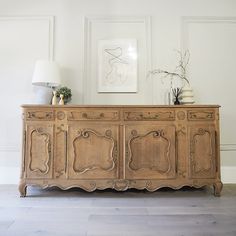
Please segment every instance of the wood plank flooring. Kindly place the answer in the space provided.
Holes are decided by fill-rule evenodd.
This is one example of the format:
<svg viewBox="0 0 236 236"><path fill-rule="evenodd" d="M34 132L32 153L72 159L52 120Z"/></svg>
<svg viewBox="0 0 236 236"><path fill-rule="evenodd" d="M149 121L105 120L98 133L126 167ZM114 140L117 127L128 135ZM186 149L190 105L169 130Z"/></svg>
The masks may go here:
<svg viewBox="0 0 236 236"><path fill-rule="evenodd" d="M221 197L214 197L211 188L194 189L190 188L184 188L177 191L169 189L164 189L151 193L144 191L131 190L126 192L117 192L112 190L98 191L92 193L88 193L81 190L75 189L64 191L55 188L44 190L34 187L28 188L27 198L20 198L17 189L17 185L0 185L0 236L44 236L48 235L63 236L167 236L171 235L186 236L208 236L212 235L223 236L236 236L236 185L224 185Z"/></svg>

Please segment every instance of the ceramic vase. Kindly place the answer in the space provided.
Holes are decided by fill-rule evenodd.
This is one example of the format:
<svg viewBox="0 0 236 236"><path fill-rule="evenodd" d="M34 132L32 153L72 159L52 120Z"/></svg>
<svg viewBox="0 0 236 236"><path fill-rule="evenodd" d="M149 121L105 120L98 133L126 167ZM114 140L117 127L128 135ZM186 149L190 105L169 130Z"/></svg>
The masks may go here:
<svg viewBox="0 0 236 236"><path fill-rule="evenodd" d="M57 103L56 91L53 91L52 105L56 105Z"/></svg>
<svg viewBox="0 0 236 236"><path fill-rule="evenodd" d="M60 94L60 98L59 105L64 105L64 95L62 94Z"/></svg>
<svg viewBox="0 0 236 236"><path fill-rule="evenodd" d="M192 104L196 101L194 101L194 97L193 90L189 84L184 84L186 85L182 88L181 97L181 104Z"/></svg>

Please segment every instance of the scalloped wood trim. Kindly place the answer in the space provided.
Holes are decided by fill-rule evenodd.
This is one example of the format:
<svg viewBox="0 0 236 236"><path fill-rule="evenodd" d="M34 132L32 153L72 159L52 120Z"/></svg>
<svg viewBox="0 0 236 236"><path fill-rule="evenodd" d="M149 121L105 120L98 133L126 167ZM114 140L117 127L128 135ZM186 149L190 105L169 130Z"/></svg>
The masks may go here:
<svg viewBox="0 0 236 236"><path fill-rule="evenodd" d="M215 196L219 196L222 189L223 185L221 181L210 180L198 181L192 180L194 181L188 181L177 184L173 183L174 184L166 183L165 181L149 180L132 180L118 179L116 180L80 180L72 181L74 180L68 181L68 180L62 184L57 182L53 180L44 180L40 181L34 180L21 180L19 186L19 190L22 197L26 196L26 190L27 186L38 186L44 189L51 187L57 187L63 190L67 190L73 188L79 188L84 190L88 192L92 192L96 190L113 189L117 191L124 191L130 189L146 190L150 192L153 192L161 188L166 187L176 190L186 186L191 187L200 188L206 186L214 186L214 192Z"/></svg>

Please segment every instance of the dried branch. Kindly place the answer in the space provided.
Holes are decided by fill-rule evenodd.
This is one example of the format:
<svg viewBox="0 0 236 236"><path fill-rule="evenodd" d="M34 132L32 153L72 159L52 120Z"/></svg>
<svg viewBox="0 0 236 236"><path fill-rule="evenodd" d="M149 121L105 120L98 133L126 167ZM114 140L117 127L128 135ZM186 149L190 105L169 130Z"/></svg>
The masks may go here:
<svg viewBox="0 0 236 236"><path fill-rule="evenodd" d="M189 63L190 58L190 54L189 50L186 50L183 55L182 52L178 50L175 51L178 53L179 57L178 65L176 67L174 71L168 71L159 69L155 69L151 71L149 71L148 76L151 74L151 75L158 74L163 74L165 75L161 77L161 79L170 77L171 80L171 82L174 77L178 77L183 80L190 84L188 79L186 77L186 70L187 66Z"/></svg>
<svg viewBox="0 0 236 236"><path fill-rule="evenodd" d="M179 79L185 80L189 85L189 81L185 76L175 72L171 72L159 69L151 71L148 73L153 75L156 74L166 74L161 78L164 78L169 77L169 76L173 78L174 77L176 77L174 76L181 78Z"/></svg>

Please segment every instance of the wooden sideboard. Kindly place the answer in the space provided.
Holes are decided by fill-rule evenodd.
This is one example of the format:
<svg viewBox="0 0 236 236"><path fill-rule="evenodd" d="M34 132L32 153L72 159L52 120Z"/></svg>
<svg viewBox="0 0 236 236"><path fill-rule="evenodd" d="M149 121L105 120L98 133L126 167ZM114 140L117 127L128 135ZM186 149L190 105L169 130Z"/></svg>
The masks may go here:
<svg viewBox="0 0 236 236"><path fill-rule="evenodd" d="M65 190L74 187L78 187L88 191L110 188L121 191L131 188L154 191L162 187L168 187L176 189L186 186L200 187L208 185L214 186L214 194L219 197L222 187L220 176L220 155L219 106L213 105L145 106L76 106L72 105L60 106L28 105L23 105L23 145L21 175L19 190L21 196L26 196L26 188L30 185L36 185L44 188L55 186Z"/></svg>

